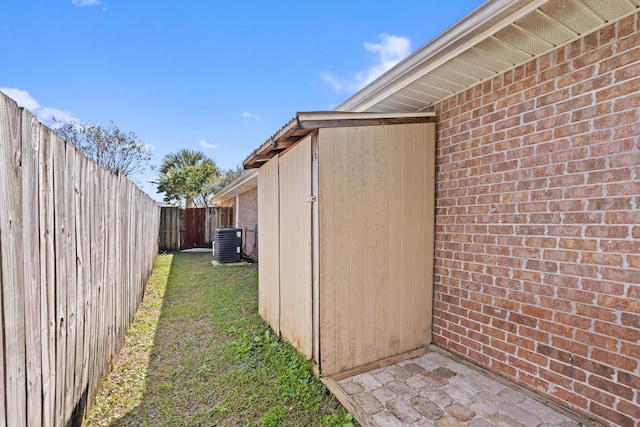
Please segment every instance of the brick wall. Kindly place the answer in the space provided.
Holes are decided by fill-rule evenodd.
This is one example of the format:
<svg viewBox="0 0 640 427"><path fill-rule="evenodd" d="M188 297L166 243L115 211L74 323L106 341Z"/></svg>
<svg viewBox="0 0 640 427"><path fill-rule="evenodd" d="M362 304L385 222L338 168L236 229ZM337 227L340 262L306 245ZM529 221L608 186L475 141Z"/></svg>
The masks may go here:
<svg viewBox="0 0 640 427"><path fill-rule="evenodd" d="M640 257L640 34L636 14L438 104L436 264L434 302L434 341L440 345L607 424L640 426Z"/></svg>
<svg viewBox="0 0 640 427"><path fill-rule="evenodd" d="M238 227L244 228L243 237L243 252L251 258L257 261L259 256L257 238L257 234L254 230L254 226L258 223L258 212L257 187L239 195L238 200Z"/></svg>

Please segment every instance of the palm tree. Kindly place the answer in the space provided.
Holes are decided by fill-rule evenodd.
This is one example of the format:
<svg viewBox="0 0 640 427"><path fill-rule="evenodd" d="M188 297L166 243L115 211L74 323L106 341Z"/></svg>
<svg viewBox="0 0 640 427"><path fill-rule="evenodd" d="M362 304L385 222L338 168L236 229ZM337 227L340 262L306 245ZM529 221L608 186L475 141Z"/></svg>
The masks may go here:
<svg viewBox="0 0 640 427"><path fill-rule="evenodd" d="M214 161L210 158L200 151L194 151L187 149L180 149L178 152L165 155L159 168L160 178L160 182L158 189L165 192L168 197L179 196L185 198L185 206L189 208L194 206L194 198L202 198L205 207L207 203L209 189L219 177L219 171Z"/></svg>

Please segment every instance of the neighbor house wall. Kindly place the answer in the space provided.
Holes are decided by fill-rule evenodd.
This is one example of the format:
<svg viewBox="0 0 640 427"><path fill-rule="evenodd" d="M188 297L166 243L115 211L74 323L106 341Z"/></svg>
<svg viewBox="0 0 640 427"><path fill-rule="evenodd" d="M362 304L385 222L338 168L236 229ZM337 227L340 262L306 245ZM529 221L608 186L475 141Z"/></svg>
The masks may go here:
<svg viewBox="0 0 640 427"><path fill-rule="evenodd" d="M433 331L435 343L607 423L636 427L640 418L640 342L640 123L640 36L636 14L439 103L435 108L438 118L434 317Z"/></svg>
<svg viewBox="0 0 640 427"><path fill-rule="evenodd" d="M258 231L256 226L258 223L258 191L256 186L254 188L239 195L237 199L238 201L237 212L237 226L243 229L243 251L246 256L256 261L259 259L259 250L257 238Z"/></svg>

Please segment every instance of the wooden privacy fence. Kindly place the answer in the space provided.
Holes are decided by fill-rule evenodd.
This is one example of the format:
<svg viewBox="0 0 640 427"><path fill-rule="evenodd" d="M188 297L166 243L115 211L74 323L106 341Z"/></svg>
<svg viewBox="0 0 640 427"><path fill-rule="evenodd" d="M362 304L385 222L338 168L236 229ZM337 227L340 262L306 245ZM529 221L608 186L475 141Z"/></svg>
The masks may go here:
<svg viewBox="0 0 640 427"><path fill-rule="evenodd" d="M160 216L159 245L159 250L172 251L197 247L211 247L216 228L232 227L234 222L233 208L227 207L194 208L182 209L175 207L162 207Z"/></svg>
<svg viewBox="0 0 640 427"><path fill-rule="evenodd" d="M0 425L16 426L31 425L58 426L79 425L110 363L123 344L124 334L140 301L157 252L157 233L159 222L159 210L154 201L121 175L112 174L93 163L43 125L29 112L21 109L4 94L0 94L0 314L4 333L0 335L0 381L3 397L0 401Z"/></svg>

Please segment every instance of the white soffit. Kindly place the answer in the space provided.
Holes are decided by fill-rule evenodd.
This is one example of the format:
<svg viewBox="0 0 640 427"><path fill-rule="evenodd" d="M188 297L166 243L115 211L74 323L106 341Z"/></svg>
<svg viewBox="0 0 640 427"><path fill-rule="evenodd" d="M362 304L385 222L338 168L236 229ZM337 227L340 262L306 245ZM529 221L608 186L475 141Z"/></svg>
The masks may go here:
<svg viewBox="0 0 640 427"><path fill-rule="evenodd" d="M368 112L402 112L421 111L442 100L478 83L491 78L596 30L615 20L635 12L640 6L640 0L489 0L447 31L423 47L339 106L336 110Z"/></svg>
<svg viewBox="0 0 640 427"><path fill-rule="evenodd" d="M236 196L248 191L257 186L257 170L249 170L230 183L220 191L214 195L212 202L217 203L221 203L231 198L235 198Z"/></svg>

